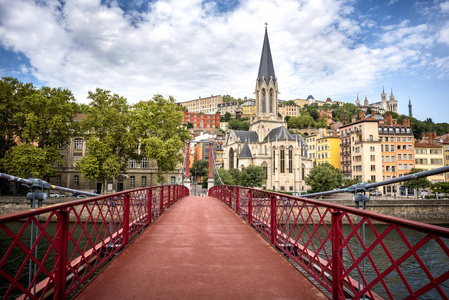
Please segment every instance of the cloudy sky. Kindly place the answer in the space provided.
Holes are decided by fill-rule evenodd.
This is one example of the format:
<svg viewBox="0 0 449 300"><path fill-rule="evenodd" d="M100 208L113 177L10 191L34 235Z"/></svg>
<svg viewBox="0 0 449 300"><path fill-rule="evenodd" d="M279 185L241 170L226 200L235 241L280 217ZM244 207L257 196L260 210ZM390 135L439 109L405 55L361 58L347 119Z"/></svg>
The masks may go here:
<svg viewBox="0 0 449 300"><path fill-rule="evenodd" d="M328 98L354 103L358 93L362 101L366 95L371 103L379 101L383 86L390 95L391 89L399 102L399 113L408 114L408 98L412 100L414 116L424 121L429 116L436 122L449 122L449 0L412 1L408 0L229 0L174 0L156 1L134 0L105 1L91 0L0 0L0 76L11 76L38 86L65 87L74 92L78 102L87 103L87 92L98 87L123 95L132 103L150 98L155 94L172 95L180 102L218 94L229 94L235 97L253 97L265 26L267 21L272 53L282 99L306 98L309 94L320 100Z"/></svg>

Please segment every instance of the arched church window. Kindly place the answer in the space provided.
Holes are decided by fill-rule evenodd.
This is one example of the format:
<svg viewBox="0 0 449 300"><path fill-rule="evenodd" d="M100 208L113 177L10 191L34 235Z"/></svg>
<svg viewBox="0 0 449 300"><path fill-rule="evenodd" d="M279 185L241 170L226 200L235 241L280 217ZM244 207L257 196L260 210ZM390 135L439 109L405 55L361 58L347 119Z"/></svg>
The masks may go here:
<svg viewBox="0 0 449 300"><path fill-rule="evenodd" d="M289 173L292 173L293 171L293 151L291 147L288 151L288 165Z"/></svg>
<svg viewBox="0 0 449 300"><path fill-rule="evenodd" d="M262 89L262 113L266 113L266 96L265 89Z"/></svg>
<svg viewBox="0 0 449 300"><path fill-rule="evenodd" d="M264 162L262 163L262 167L265 173L265 179L267 180L268 179L267 170L267 164L268 163Z"/></svg>
<svg viewBox="0 0 449 300"><path fill-rule="evenodd" d="M272 172L275 173L276 165L276 151L273 147L272 165Z"/></svg>
<svg viewBox="0 0 449 300"><path fill-rule="evenodd" d="M286 149L282 148L280 150L280 173L285 173L285 150Z"/></svg>
<svg viewBox="0 0 449 300"><path fill-rule="evenodd" d="M270 89L269 100L269 107L270 113L273 113L273 89Z"/></svg>
<svg viewBox="0 0 449 300"><path fill-rule="evenodd" d="M232 148L231 147L229 154L229 169L233 169L234 167L234 152Z"/></svg>

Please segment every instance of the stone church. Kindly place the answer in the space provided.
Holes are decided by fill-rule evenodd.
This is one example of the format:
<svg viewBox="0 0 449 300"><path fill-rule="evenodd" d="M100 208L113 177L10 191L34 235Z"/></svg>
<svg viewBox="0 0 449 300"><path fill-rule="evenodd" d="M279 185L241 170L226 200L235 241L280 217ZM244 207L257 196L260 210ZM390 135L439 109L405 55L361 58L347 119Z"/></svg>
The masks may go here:
<svg viewBox="0 0 449 300"><path fill-rule="evenodd" d="M265 188L281 191L303 191L308 189L304 181L312 166L312 161L308 158L306 143L300 134L292 134L287 130L286 125L282 118L278 116L278 82L275 74L268 37L267 29L266 27L258 75L256 81L255 92L256 114L255 118L251 120L249 131L231 130L224 146L224 169L242 168L252 164L262 166L266 173L266 183Z"/></svg>

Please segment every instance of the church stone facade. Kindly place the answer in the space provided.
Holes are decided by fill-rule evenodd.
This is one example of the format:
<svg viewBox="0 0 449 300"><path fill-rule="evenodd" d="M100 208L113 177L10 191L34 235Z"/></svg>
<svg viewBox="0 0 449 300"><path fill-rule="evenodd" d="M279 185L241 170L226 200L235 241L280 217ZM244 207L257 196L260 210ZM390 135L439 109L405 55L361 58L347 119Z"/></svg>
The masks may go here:
<svg viewBox="0 0 449 300"><path fill-rule="evenodd" d="M274 69L268 37L267 28L265 33L263 46L258 75L256 80L255 93L256 115L251 122L249 131L231 130L227 138L224 148L224 169L241 169L250 165L257 165L262 166L266 173L266 181L265 188L281 191L304 191L308 189L304 181L312 166L312 161L308 158L306 143L300 134L292 134L287 130L286 125L282 118L278 116L278 84Z"/></svg>
<svg viewBox="0 0 449 300"><path fill-rule="evenodd" d="M370 104L366 96L362 106L358 96L357 94L357 99L355 102L357 107L361 108L365 113L367 109L370 108L379 114L383 115L384 113L389 112L393 112L397 113L398 109L398 103L392 90L391 89L391 94L388 100L387 99L387 93L386 95L384 88L383 91L381 95L381 101L379 102L372 103Z"/></svg>

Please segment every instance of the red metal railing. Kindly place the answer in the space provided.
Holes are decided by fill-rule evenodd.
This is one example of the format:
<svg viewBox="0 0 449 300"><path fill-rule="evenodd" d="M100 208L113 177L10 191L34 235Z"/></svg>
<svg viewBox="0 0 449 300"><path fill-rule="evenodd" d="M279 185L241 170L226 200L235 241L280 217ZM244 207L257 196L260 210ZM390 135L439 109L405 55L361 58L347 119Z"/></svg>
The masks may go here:
<svg viewBox="0 0 449 300"><path fill-rule="evenodd" d="M234 210L263 235L275 246L298 265L335 299L351 298L356 299L406 298L413 299L448 299L449 291L449 229L370 212L340 205L237 186L216 186L209 190L209 195L218 198Z"/></svg>
<svg viewBox="0 0 449 300"><path fill-rule="evenodd" d="M177 185L137 189L91 198L0 216L0 248L2 256L0 263L0 295L3 299L16 298L42 299L53 293L53 298L64 299L85 283L103 265L128 244L130 240L163 212L167 208L179 199L189 194L188 188ZM34 238L30 247L31 228L34 227Z"/></svg>

